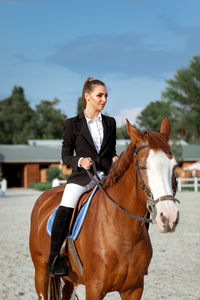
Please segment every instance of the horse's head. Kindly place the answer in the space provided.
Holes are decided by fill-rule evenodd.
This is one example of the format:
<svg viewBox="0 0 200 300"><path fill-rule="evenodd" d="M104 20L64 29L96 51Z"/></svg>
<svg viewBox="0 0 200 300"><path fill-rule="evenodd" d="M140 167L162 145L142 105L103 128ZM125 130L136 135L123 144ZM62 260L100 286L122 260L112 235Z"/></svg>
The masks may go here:
<svg viewBox="0 0 200 300"><path fill-rule="evenodd" d="M174 231L179 220L179 212L175 204L178 200L174 197L173 193L175 188L175 179L174 170L177 163L174 157L170 151L170 148L168 143L170 134L170 124L166 116L163 120L161 124L159 133L152 131L141 134L127 121L127 130L135 149L135 155L134 153L136 173L141 182L137 181L136 189L141 193L141 189L138 185L141 184L142 188L146 193L148 197L147 206L158 228L159 232L172 232Z"/></svg>

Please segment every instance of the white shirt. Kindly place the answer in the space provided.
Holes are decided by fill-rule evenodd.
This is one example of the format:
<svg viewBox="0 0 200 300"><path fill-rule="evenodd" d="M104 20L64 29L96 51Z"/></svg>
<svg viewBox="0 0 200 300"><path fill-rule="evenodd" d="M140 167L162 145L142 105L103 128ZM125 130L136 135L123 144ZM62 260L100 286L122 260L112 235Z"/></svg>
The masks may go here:
<svg viewBox="0 0 200 300"><path fill-rule="evenodd" d="M90 119L85 115L86 120L88 127L89 130L93 140L97 153L101 152L100 151L103 139L103 133L102 116L100 112L98 116L95 120Z"/></svg>
<svg viewBox="0 0 200 300"><path fill-rule="evenodd" d="M97 153L101 152L100 151L103 140L104 132L103 133L102 116L100 112L98 116L95 120L90 119L85 115L86 120L88 128L94 143ZM103 177L104 172L97 172L100 178ZM84 157L81 157L78 162L78 166L80 167L80 160Z"/></svg>

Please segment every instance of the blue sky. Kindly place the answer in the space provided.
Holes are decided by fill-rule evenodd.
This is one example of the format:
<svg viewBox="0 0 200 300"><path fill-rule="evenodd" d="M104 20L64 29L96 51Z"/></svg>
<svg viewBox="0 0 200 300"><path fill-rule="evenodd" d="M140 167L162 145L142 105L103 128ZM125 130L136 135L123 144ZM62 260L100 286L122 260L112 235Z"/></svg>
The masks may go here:
<svg viewBox="0 0 200 300"><path fill-rule="evenodd" d="M200 54L200 20L199 16L200 6L200 0L67 0L0 0L0 35L1 39L0 56L0 100L10 95L13 85L21 85L25 90L25 95L33 107L43 99L52 100L56 97L60 99L59 107L70 117L75 116L77 100L80 95L83 83L88 76L101 79L107 84L109 94L108 103L104 111L117 118L118 123L123 122L127 116L132 123L136 116L151 101L159 100L162 92L166 86L166 80L173 77L177 69L187 67L192 57Z"/></svg>

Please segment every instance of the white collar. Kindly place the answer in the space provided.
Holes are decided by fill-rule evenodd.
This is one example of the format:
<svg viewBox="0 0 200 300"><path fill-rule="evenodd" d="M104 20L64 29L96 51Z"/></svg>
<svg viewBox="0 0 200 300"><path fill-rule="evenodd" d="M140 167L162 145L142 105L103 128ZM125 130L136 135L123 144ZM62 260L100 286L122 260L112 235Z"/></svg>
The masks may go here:
<svg viewBox="0 0 200 300"><path fill-rule="evenodd" d="M102 115L99 111L99 113L96 119L92 120L94 119L89 119L84 113L85 119L86 117L87 124L97 121L102 121Z"/></svg>

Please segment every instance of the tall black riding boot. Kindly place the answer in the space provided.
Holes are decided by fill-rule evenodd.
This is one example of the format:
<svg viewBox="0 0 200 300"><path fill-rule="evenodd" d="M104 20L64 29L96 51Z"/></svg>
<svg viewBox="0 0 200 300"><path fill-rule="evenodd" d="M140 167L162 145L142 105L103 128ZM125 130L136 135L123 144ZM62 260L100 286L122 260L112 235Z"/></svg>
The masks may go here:
<svg viewBox="0 0 200 300"><path fill-rule="evenodd" d="M68 268L67 259L59 254L64 240L69 232L69 227L73 211L73 208L66 207L62 206L60 206L57 211L55 217L52 228L51 237L51 243L50 254L48 263L48 267L51 272L54 276L64 276L68 275Z"/></svg>

